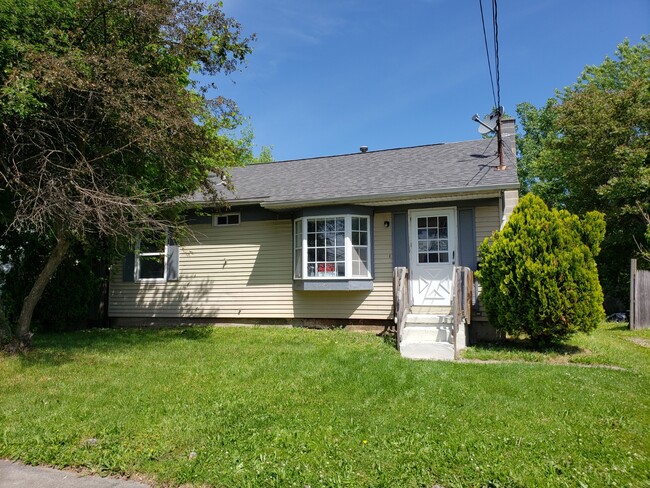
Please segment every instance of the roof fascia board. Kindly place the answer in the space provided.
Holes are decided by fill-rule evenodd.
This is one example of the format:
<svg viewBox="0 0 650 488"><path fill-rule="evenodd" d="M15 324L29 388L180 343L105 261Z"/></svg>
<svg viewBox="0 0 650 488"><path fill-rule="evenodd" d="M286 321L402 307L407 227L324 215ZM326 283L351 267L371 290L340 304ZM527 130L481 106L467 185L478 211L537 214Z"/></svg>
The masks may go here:
<svg viewBox="0 0 650 488"><path fill-rule="evenodd" d="M519 190L519 183L513 183L511 184L505 184L485 186L479 188L473 187L447 188L433 191L399 192L373 195L369 195L361 197L350 196L335 198L323 199L271 201L269 202L260 202L260 205L269 209L277 209L314 206L348 204L353 203L371 205L385 205L386 202L402 202L409 199L416 199L421 201L427 198L436 199L440 199L446 197L453 200L463 198L468 194L473 196L477 195L494 194L506 190Z"/></svg>

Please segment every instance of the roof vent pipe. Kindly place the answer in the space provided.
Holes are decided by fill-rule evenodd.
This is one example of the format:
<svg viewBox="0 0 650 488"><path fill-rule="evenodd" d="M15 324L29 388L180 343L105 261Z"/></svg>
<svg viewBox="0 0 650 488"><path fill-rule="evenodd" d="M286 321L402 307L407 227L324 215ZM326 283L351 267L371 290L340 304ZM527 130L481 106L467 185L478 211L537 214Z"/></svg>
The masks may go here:
<svg viewBox="0 0 650 488"><path fill-rule="evenodd" d="M368 151L368 147L366 146L362 146L361 145L360 150L362 153L366 153Z"/></svg>

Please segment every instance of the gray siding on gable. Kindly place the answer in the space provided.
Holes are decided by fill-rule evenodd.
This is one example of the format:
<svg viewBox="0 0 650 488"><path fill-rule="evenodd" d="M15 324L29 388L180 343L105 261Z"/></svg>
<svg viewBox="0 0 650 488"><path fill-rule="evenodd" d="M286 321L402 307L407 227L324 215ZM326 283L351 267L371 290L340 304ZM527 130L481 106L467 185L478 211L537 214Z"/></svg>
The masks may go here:
<svg viewBox="0 0 650 488"><path fill-rule="evenodd" d="M392 234L393 256L393 267L409 267L409 254L408 219L408 214L405 212L401 212L392 214Z"/></svg>
<svg viewBox="0 0 650 488"><path fill-rule="evenodd" d="M286 214L281 214L277 212L262 208L256 204L249 206L236 206L220 209L219 211L207 208L201 211L191 211L185 219L188 225L212 225L213 219L213 215L235 213L239 213L241 217L241 222L248 222L268 220L277 220L289 218Z"/></svg>
<svg viewBox="0 0 650 488"><path fill-rule="evenodd" d="M458 214L459 253L459 265L471 268L472 270L476 270L477 257L475 230L474 209L470 208L471 209L459 209Z"/></svg>
<svg viewBox="0 0 650 488"><path fill-rule="evenodd" d="M122 282L135 282L135 253L129 252L124 256L122 264Z"/></svg>
<svg viewBox="0 0 650 488"><path fill-rule="evenodd" d="M174 244L169 244L166 248L166 277L167 281L177 281L179 278L179 247Z"/></svg>

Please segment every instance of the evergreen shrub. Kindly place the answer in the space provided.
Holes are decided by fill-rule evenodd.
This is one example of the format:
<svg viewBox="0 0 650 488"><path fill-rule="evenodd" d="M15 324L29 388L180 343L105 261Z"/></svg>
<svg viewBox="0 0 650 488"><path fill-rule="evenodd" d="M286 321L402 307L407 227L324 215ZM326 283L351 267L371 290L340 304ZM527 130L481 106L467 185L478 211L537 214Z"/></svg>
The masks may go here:
<svg viewBox="0 0 650 488"><path fill-rule="evenodd" d="M565 210L549 209L542 199L532 194L528 194L521 199L503 229L484 241L479 248L480 266L477 277L482 286L481 300L493 326L512 335L527 334L534 343L540 345L564 340L578 331L590 332L604 319L603 295L594 258L599 253L605 230L604 216L599 212L589 212L582 219Z"/></svg>

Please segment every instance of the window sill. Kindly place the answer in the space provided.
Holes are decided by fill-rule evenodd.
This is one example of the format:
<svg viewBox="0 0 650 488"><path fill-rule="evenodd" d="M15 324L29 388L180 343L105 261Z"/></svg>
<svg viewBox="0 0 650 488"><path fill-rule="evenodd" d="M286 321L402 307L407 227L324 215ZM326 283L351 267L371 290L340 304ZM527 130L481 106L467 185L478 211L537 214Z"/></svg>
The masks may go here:
<svg viewBox="0 0 650 488"><path fill-rule="evenodd" d="M307 280L301 279L294 279L293 286L293 290L312 291L372 291L374 283L372 279L352 279L334 280L330 279L326 280L311 279Z"/></svg>

